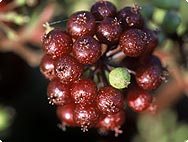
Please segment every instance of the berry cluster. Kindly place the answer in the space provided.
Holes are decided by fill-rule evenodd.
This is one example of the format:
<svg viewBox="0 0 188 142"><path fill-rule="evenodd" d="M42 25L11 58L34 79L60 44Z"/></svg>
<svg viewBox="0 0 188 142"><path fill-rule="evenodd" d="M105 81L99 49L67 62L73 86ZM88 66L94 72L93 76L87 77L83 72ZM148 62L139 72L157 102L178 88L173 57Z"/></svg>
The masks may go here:
<svg viewBox="0 0 188 142"><path fill-rule="evenodd" d="M57 115L61 122L61 127L65 129L65 126L76 127L81 127L82 131L86 131L90 128L96 128L101 132L115 131L115 137L123 131L119 129L125 123L125 103L134 111L141 112L153 107L153 96L149 93L158 88L164 80L164 69L160 60L157 56L152 54L158 44L158 38L156 32L148 28L142 16L139 11L140 7L136 5L132 7L127 6L119 10L117 10L114 4L108 1L102 0L94 3L91 7L90 11L77 11L70 16L66 24L66 29L55 28L48 33L44 34L42 41L43 45L44 55L41 61L40 68L42 74L50 81L47 90L48 99L50 104L57 105Z"/></svg>

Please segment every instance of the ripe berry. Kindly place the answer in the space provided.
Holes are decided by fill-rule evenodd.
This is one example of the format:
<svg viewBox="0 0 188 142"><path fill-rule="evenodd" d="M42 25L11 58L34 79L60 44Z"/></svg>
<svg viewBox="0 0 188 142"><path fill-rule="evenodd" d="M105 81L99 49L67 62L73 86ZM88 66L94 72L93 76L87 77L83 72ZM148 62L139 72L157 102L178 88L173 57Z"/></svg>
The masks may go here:
<svg viewBox="0 0 188 142"><path fill-rule="evenodd" d="M163 68L161 62L158 57L157 57L153 55L150 60L151 60L150 62L144 65L139 66L136 71L136 76L135 76L137 84L142 88L145 90L153 90L157 88L161 85L162 82L164 77L163 76Z"/></svg>
<svg viewBox="0 0 188 142"><path fill-rule="evenodd" d="M40 71L46 79L52 80L53 79L56 77L55 72L55 68L54 70L55 66L54 67L55 63L55 60L54 60L47 55L45 54L42 58L40 64Z"/></svg>
<svg viewBox="0 0 188 142"><path fill-rule="evenodd" d="M152 54L152 53L158 45L159 41L158 40L158 36L156 32L148 28L144 28L143 30L145 33L147 38L146 41L146 49L143 54L142 56L146 56Z"/></svg>
<svg viewBox="0 0 188 142"><path fill-rule="evenodd" d="M60 105L64 105L69 103L71 102L70 95L70 89L69 89L70 87L68 85L64 84L62 84L59 80L55 79L51 81L50 82L48 85L47 89L47 93L50 105L51 104Z"/></svg>
<svg viewBox="0 0 188 142"><path fill-rule="evenodd" d="M103 116L102 117L97 124L96 127L99 128L99 131L114 131L115 133L116 138L117 136L124 131L120 130L120 127L124 124L125 120L125 112L124 110L120 110L120 111L114 114L107 115Z"/></svg>
<svg viewBox="0 0 188 142"><path fill-rule="evenodd" d="M71 103L67 104L63 106L57 106L56 112L57 116L61 122L61 127L64 128L66 126L76 126L76 122L75 124L73 117L73 113L75 108L75 104L74 103Z"/></svg>
<svg viewBox="0 0 188 142"><path fill-rule="evenodd" d="M109 79L110 85L111 85L115 88L120 89L127 88L130 83L131 76L129 72L125 69L121 67L116 67L118 68L115 68L112 70L111 71L109 74Z"/></svg>
<svg viewBox="0 0 188 142"><path fill-rule="evenodd" d="M74 42L73 47L73 54L74 56L80 63L85 64L92 64L96 62L100 58L101 54L101 46L97 40L90 36L84 36L79 38Z"/></svg>
<svg viewBox="0 0 188 142"><path fill-rule="evenodd" d="M97 95L97 87L94 81L90 79L86 78L83 78L79 80L72 84L71 89L71 96L73 99L75 103L83 105L92 104L94 102Z"/></svg>
<svg viewBox="0 0 188 142"><path fill-rule="evenodd" d="M89 130L87 129L94 127L98 121L99 117L99 113L97 111L95 106L89 105L83 105L85 106L77 104L73 114L73 117L76 124L82 128L80 129L84 132Z"/></svg>
<svg viewBox="0 0 188 142"><path fill-rule="evenodd" d="M90 36L94 35L96 26L95 21L95 19L92 14L88 11L80 11L73 13L69 18L67 22L67 29L71 36L76 39L79 37L86 35Z"/></svg>
<svg viewBox="0 0 188 142"><path fill-rule="evenodd" d="M102 43L108 44L109 45L113 45L117 43L118 43L119 39L119 38L121 35L123 31L122 27L121 27L120 23L117 19L117 18L106 17L105 19L100 22L97 26L96 37L97 35L98 40Z"/></svg>
<svg viewBox="0 0 188 142"><path fill-rule="evenodd" d="M116 12L116 8L114 4L108 1L102 0L95 2L91 7L90 12L91 10L91 12L94 16L96 20L96 21L100 21L107 17L115 17L117 10Z"/></svg>
<svg viewBox="0 0 188 142"><path fill-rule="evenodd" d="M57 28L53 30L43 36L43 48L46 54L53 58L53 59L61 57L62 55L69 54L71 52L72 48L72 44L73 44L71 36L66 32L60 29L57 29Z"/></svg>
<svg viewBox="0 0 188 142"><path fill-rule="evenodd" d="M81 76L83 72L83 66L73 57L69 55L65 55L63 56L56 61L55 66L55 71L56 75L60 80L61 82L66 84L74 81L78 80Z"/></svg>
<svg viewBox="0 0 188 142"><path fill-rule="evenodd" d="M114 88L110 86L106 86L102 88L101 88L98 93L98 95L96 99L96 104L98 108L99 111L104 114L114 114L118 112L122 109L123 109L124 105L123 96L121 92L117 89Z"/></svg>
<svg viewBox="0 0 188 142"><path fill-rule="evenodd" d="M117 16L120 21L125 29L130 28L142 28L144 24L144 20L142 16L139 11L139 7L138 6L130 7L126 6L128 7L125 7L118 11Z"/></svg>
<svg viewBox="0 0 188 142"><path fill-rule="evenodd" d="M125 55L132 57L136 57L140 55L145 51L146 47L146 42L147 38L145 33L142 30L138 29L130 29L122 33L122 36L121 34L119 44L121 48Z"/></svg>
<svg viewBox="0 0 188 142"><path fill-rule="evenodd" d="M129 107L134 111L138 112L142 112L149 108L149 107L152 102L152 96L146 91L142 89L137 86L136 86L129 88L127 95L127 96L126 100Z"/></svg>

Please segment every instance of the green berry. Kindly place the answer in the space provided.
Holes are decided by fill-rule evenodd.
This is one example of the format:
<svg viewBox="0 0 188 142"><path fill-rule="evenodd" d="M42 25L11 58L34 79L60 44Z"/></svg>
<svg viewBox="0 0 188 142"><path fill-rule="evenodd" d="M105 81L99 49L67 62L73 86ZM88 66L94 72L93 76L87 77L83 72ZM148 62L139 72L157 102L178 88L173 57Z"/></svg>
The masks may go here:
<svg viewBox="0 0 188 142"><path fill-rule="evenodd" d="M176 10L180 8L180 0L153 0L152 2L155 7L156 5L156 7L168 10L172 9L176 9Z"/></svg>
<svg viewBox="0 0 188 142"><path fill-rule="evenodd" d="M161 25L163 30L167 33L172 34L170 33L174 33L178 30L177 29L181 22L181 18L176 11L168 11L165 16L163 20L162 25Z"/></svg>
<svg viewBox="0 0 188 142"><path fill-rule="evenodd" d="M118 68L115 68L112 70L111 71L109 74L109 81L110 85L117 89L120 89L127 88L130 83L131 76L127 69L125 69L121 67L116 67Z"/></svg>

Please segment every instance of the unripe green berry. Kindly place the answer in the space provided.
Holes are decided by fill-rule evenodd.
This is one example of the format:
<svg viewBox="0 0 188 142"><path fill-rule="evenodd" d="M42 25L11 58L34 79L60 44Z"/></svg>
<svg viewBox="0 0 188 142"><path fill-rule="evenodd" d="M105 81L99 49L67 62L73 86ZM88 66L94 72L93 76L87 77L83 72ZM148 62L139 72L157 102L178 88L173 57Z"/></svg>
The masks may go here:
<svg viewBox="0 0 188 142"><path fill-rule="evenodd" d="M115 68L112 70L111 71L109 74L109 81L110 85L117 89L120 89L127 88L130 83L131 76L127 69L125 69L121 67L116 67L118 68Z"/></svg>
<svg viewBox="0 0 188 142"><path fill-rule="evenodd" d="M152 0L152 4L157 7L160 8L168 10L173 9L178 10L180 7L180 0Z"/></svg>
<svg viewBox="0 0 188 142"><path fill-rule="evenodd" d="M161 24L163 30L167 33L172 34L170 33L174 33L178 30L177 29L181 22L181 18L176 11L168 11L165 16L163 20L162 26Z"/></svg>

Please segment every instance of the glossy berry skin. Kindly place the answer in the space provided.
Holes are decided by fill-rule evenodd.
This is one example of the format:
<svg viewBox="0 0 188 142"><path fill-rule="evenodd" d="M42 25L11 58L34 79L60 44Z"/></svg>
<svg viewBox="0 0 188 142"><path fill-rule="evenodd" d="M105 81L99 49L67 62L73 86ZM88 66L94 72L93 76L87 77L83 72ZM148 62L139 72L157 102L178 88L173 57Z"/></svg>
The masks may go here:
<svg viewBox="0 0 188 142"><path fill-rule="evenodd" d="M121 131L120 128L125 122L125 112L124 110L120 110L120 111L114 114L109 115L105 115L101 116L101 117L96 126L98 128L99 128L100 131L115 131L115 136L118 136L118 134L122 133L122 129Z"/></svg>
<svg viewBox="0 0 188 142"><path fill-rule="evenodd" d="M55 71L56 75L60 80L62 83L67 84L75 81L79 79L83 73L83 67L75 58L70 55L65 55L63 56L56 61L55 66Z"/></svg>
<svg viewBox="0 0 188 142"><path fill-rule="evenodd" d="M101 46L97 40L90 36L84 36L79 38L74 42L73 47L73 54L74 56L80 63L85 64L92 64L96 62L97 62L101 55Z"/></svg>
<svg viewBox="0 0 188 142"><path fill-rule="evenodd" d="M76 126L75 121L74 123L73 115L75 107L75 104L74 103L71 103L67 104L63 106L57 106L56 112L57 116L61 122L63 126L61 127L67 126L72 126L70 127L75 126Z"/></svg>
<svg viewBox="0 0 188 142"><path fill-rule="evenodd" d="M152 100L152 96L146 91L142 89L137 86L134 87L129 89L129 91L128 91L126 100L128 105L133 111L138 112L142 112L149 108L150 104L151 106Z"/></svg>
<svg viewBox="0 0 188 142"><path fill-rule="evenodd" d="M74 13L69 17L69 18L67 22L67 29L70 34L73 38L77 39L77 38L85 35L90 36L94 35L96 26L95 21L95 19L92 14L88 11L79 11Z"/></svg>
<svg viewBox="0 0 188 142"><path fill-rule="evenodd" d="M102 88L98 91L98 95L96 99L96 104L99 111L103 114L114 114L118 112L122 109L123 109L124 105L123 97L120 91L119 90L114 88L110 86L106 86Z"/></svg>
<svg viewBox="0 0 188 142"><path fill-rule="evenodd" d="M120 39L119 44L121 49L124 53L126 55L130 57L137 57L144 53L144 52L146 48L146 39L147 39L146 35L142 30L138 29L130 29L128 30L123 32L121 36L120 35Z"/></svg>
<svg viewBox="0 0 188 142"><path fill-rule="evenodd" d="M137 84L142 88L145 90L153 90L159 87L161 84L163 80L163 69L160 61L159 58L153 55L154 56L151 56L150 60L151 60L150 62L144 65L138 67L136 71L136 76L135 76Z"/></svg>
<svg viewBox="0 0 188 142"><path fill-rule="evenodd" d="M123 31L122 27L118 20L117 19L117 18L106 17L106 18L99 23L97 27L96 35L98 39L100 42L105 44L112 45L117 44L119 40L119 38L121 35Z"/></svg>
<svg viewBox="0 0 188 142"><path fill-rule="evenodd" d="M48 85L47 90L48 99L50 104L60 105L64 105L69 103L71 102L70 93L70 87L68 85L64 84L62 84L59 80L55 79L51 81L50 81Z"/></svg>
<svg viewBox="0 0 188 142"><path fill-rule="evenodd" d="M144 20L141 14L140 14L138 6L132 7L127 6L118 11L117 16L120 21L125 29L130 28L142 28L144 24Z"/></svg>
<svg viewBox="0 0 188 142"><path fill-rule="evenodd" d="M56 78L55 71L54 67L55 69L55 60L54 60L47 55L45 54L42 58L40 64L40 71L46 79L51 80L55 78Z"/></svg>
<svg viewBox="0 0 188 142"><path fill-rule="evenodd" d="M94 127L98 121L99 117L99 115L98 111L97 111L95 106L91 105L83 105L85 106L77 104L74 111L73 117L76 124L80 127L82 128L80 129L84 132L89 130L87 129Z"/></svg>
<svg viewBox="0 0 188 142"><path fill-rule="evenodd" d="M44 52L51 57L51 58L56 59L62 56L62 55L69 54L71 52L72 48L72 46L73 42L71 37L67 32L60 29L57 29L57 28L53 30L43 36L43 46L42 44Z"/></svg>
<svg viewBox="0 0 188 142"><path fill-rule="evenodd" d="M71 89L71 96L76 104L86 105L88 104L92 104L94 102L97 95L97 87L94 81L88 78L83 78L79 80L72 84Z"/></svg>
<svg viewBox="0 0 188 142"><path fill-rule="evenodd" d="M96 21L100 21L106 18L107 17L112 17L112 18L116 16L117 9L116 8L114 4L109 1L101 0L103 1L98 1L96 2L92 5L90 10L91 12L94 16L96 20Z"/></svg>

